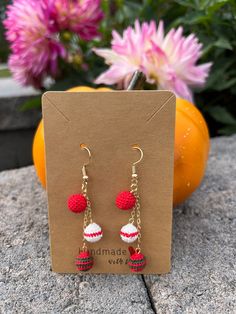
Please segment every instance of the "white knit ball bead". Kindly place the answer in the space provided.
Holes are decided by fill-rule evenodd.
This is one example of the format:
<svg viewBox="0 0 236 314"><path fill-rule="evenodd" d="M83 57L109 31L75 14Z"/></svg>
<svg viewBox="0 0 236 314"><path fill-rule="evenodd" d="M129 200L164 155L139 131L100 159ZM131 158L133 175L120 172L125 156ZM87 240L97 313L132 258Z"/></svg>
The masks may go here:
<svg viewBox="0 0 236 314"><path fill-rule="evenodd" d="M137 240L139 232L138 229L132 224L130 223L122 227L120 231L120 235L121 239L125 242L130 243L135 242L133 241Z"/></svg>
<svg viewBox="0 0 236 314"><path fill-rule="evenodd" d="M95 223L90 223L84 230L84 239L89 242L96 242L100 240L102 238L103 234L101 227L97 224Z"/></svg>

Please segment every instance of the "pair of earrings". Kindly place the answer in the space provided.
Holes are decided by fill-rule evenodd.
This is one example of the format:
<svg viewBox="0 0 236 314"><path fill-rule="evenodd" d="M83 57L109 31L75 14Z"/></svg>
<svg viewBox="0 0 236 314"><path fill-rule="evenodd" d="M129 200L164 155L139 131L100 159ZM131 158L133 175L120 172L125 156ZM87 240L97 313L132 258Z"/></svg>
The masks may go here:
<svg viewBox="0 0 236 314"><path fill-rule="evenodd" d="M143 270L146 264L145 256L141 252L141 228L140 205L140 197L138 191L138 182L137 165L143 158L143 151L137 144L131 147L137 150L140 152L140 159L132 164L132 175L130 189L129 191L123 191L118 194L115 202L117 207L122 210L131 210L131 214L128 223L121 228L120 233L121 240L127 243L132 243L137 241L137 247L134 249L133 247L129 247L130 257L128 264L132 272L138 272ZM90 254L85 241L94 243L102 239L103 235L102 229L98 224L93 221L91 203L88 194L88 177L86 169L91 158L91 153L89 148L85 144L81 144L80 146L82 150L86 150L89 157L88 163L83 165L82 170L82 182L81 193L71 195L68 199L68 209L75 213L80 213L84 212L83 233L83 244L82 251L76 258L76 266L79 271L87 271L93 267L93 258Z"/></svg>

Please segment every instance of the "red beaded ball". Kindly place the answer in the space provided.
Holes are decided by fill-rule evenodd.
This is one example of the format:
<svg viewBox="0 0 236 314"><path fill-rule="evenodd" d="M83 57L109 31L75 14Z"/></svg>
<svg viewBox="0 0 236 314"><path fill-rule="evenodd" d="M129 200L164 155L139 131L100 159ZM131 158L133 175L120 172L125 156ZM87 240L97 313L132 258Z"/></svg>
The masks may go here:
<svg viewBox="0 0 236 314"><path fill-rule="evenodd" d="M93 258L90 254L89 251L82 251L76 258L76 264L77 270L82 271L87 271L93 267Z"/></svg>
<svg viewBox="0 0 236 314"><path fill-rule="evenodd" d="M123 191L118 194L116 198L116 205L119 209L126 210L131 209L135 206L136 200L136 199L133 193L129 191Z"/></svg>
<svg viewBox="0 0 236 314"><path fill-rule="evenodd" d="M84 211L86 209L87 205L87 200L84 195L80 194L73 194L75 195L71 195L68 199L68 209L75 213L80 213Z"/></svg>
<svg viewBox="0 0 236 314"><path fill-rule="evenodd" d="M135 252L135 253L130 256L130 259L128 263L129 266L131 271L134 272L139 272L143 270L145 268L146 262L145 256L143 254Z"/></svg>

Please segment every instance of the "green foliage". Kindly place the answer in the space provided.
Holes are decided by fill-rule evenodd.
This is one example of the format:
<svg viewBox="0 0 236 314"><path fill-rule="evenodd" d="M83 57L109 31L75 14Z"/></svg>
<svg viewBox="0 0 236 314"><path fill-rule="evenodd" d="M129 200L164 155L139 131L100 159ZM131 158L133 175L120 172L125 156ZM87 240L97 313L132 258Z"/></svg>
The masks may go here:
<svg viewBox="0 0 236 314"><path fill-rule="evenodd" d="M169 26L183 25L186 33L195 32L204 46L204 52L202 57L202 61L213 61L213 66L209 78L205 87L201 90L196 92L196 102L209 122L211 135L224 134L228 135L236 132L236 108L234 103L236 95L236 2L233 0L229 1L225 0L207 0L199 1L176 1L176 3L181 4L186 10L184 14L171 22Z"/></svg>
<svg viewBox="0 0 236 314"><path fill-rule="evenodd" d="M165 22L166 31L173 27L183 26L185 34L195 33L203 44L204 49L201 62L213 61L213 66L206 86L200 90L195 91L195 102L207 119L210 129L211 135L226 134L231 134L236 132L236 105L234 104L236 97L236 0L174 0L102 0L102 6L105 14L105 18L102 22L100 27L101 39L87 43L81 41L75 36L71 36L66 33L62 34L62 38L68 46L77 48L79 45L80 54L76 55L76 48L74 57L69 65L62 62L60 65L61 75L56 81L52 89L65 89L74 85L78 85L82 84L91 85L96 76L107 68L102 59L96 56L91 50L94 46L101 47L110 47L111 34L111 30L115 29L120 32L129 25L132 25L137 18L141 21L149 21L153 19L158 22L161 19ZM82 69L81 64L87 64L87 69ZM3 54L5 54L9 48L5 47ZM0 27L0 39L2 40L2 33ZM0 49L0 59L2 55L2 49Z"/></svg>
<svg viewBox="0 0 236 314"><path fill-rule="evenodd" d="M105 20L103 28L109 32L105 34L109 42L110 28L114 28L121 32L124 27L133 23L136 18L142 21L157 20L155 21L163 20L167 30L173 27L183 26L185 34L195 33L203 44L204 49L201 62L206 62L213 61L213 66L209 78L205 87L200 90L195 91L195 103L203 113L207 120L210 128L211 135L226 134L228 135L236 132L236 106L234 103L236 100L236 0L230 0L160 0L126 1L118 0L113 2L109 7L106 0L106 13L109 17L112 5L114 12L110 18ZM101 43L102 47L105 44Z"/></svg>
<svg viewBox="0 0 236 314"><path fill-rule="evenodd" d="M2 67L0 67L0 80L2 78L6 78L11 76L10 70L6 67L4 66Z"/></svg>
<svg viewBox="0 0 236 314"><path fill-rule="evenodd" d="M28 100L21 106L20 111L25 111L36 108L41 108L41 95L39 96L33 97L33 98Z"/></svg>
<svg viewBox="0 0 236 314"><path fill-rule="evenodd" d="M5 8L6 10L7 1L1 0L0 1L0 63L6 62L9 52L9 48L4 35L4 28L2 23L1 22L5 17Z"/></svg>

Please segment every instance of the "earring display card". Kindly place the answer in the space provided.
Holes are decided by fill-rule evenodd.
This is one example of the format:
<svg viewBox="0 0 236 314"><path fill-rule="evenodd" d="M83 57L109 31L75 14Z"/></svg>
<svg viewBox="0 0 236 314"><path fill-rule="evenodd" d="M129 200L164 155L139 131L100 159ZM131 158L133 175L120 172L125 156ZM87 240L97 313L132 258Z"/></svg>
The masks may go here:
<svg viewBox="0 0 236 314"><path fill-rule="evenodd" d="M88 191L92 206L93 221L101 226L104 234L102 240L87 245L94 259L94 265L89 273L115 273L120 274L131 273L128 266L129 256L128 244L121 241L119 233L122 226L128 223L131 212L118 209L115 204L116 197L119 192L130 189L131 173L131 165L140 157L139 153L131 148L133 144L138 144L144 152L143 160L137 167L139 178L139 189L141 208L142 236L141 248L143 253L146 257L147 265L141 273L148 274L162 274L170 271L172 220L173 168L174 158L175 95L169 91L112 91L108 92L48 92L43 95L43 111L46 151L47 187L49 210L49 219L52 265L53 271L61 273L76 273L75 258L82 250L83 214L74 214L67 209L67 198L72 194L80 193L82 178L81 169L84 163L88 161L86 152L81 150L80 144L85 143L91 150L92 158L87 170L89 178ZM134 248L136 243L131 244Z"/></svg>

